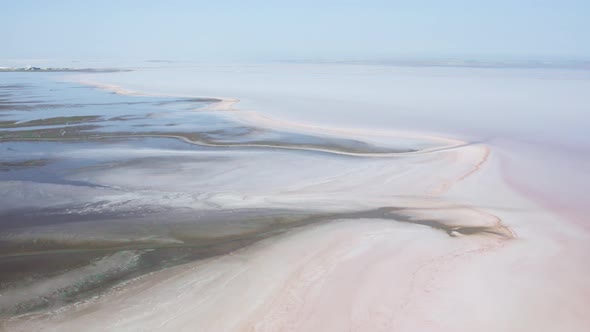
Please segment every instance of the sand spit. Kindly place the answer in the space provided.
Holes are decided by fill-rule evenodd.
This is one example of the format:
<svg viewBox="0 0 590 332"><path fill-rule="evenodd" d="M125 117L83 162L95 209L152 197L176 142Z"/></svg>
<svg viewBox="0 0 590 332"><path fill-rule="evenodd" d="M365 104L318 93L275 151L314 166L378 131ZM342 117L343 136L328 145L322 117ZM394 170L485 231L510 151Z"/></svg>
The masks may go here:
<svg viewBox="0 0 590 332"><path fill-rule="evenodd" d="M113 84L106 84L88 80L86 79L73 79L72 81L79 84L85 85L112 92L118 95L129 96L144 96L167 97L172 97L189 98L199 100L210 101L215 102L211 105L204 109L206 110L219 111L229 111L233 110L233 105L239 102L239 99L223 97L200 97L181 95L176 95L172 96L168 94L150 93L142 91L132 90Z"/></svg>
<svg viewBox="0 0 590 332"><path fill-rule="evenodd" d="M416 154L422 154L451 149L460 147L470 143L464 143L451 146L434 147L419 150L415 150L387 152L358 152L344 148L332 147L328 146L322 147L315 147L311 145L276 142L246 143L218 143L199 139L198 135L181 133L174 135L158 133L148 134L123 133L115 134L92 134L90 135L76 132L76 129L95 129L97 128L88 126L87 128L80 127L68 132L70 137L49 138L41 137L29 138L19 137L1 137L0 141L69 141L110 139L127 138L139 138L143 137L156 138L170 138L177 139L190 144L209 147L248 148L265 148L274 149L319 152L346 156L363 157L371 157L384 158Z"/></svg>

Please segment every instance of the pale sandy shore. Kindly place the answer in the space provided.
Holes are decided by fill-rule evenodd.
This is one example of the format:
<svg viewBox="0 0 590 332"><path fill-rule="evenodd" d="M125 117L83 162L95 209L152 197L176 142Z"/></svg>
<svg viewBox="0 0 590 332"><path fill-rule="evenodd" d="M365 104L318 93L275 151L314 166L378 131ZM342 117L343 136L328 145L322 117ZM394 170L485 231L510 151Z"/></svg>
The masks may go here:
<svg viewBox="0 0 590 332"><path fill-rule="evenodd" d="M590 248L587 235L566 220L561 220L516 194L504 184L497 168L497 159L483 147L465 147L452 152L458 163L472 165L460 177L438 179L440 187L432 187L432 177L422 183L416 181L413 187L423 187L432 199L406 199L406 203L416 207L416 215L433 213L430 217L446 220L451 224L492 225L499 223L511 229L504 237L496 234L460 235L453 237L428 227L382 220L337 220L330 223L298 230L225 256L157 272L129 282L96 299L65 307L56 312L25 316L5 322L4 329L11 331L62 331L75 330L98 331L135 331L149 329L164 331L446 331L585 331L590 323L587 313L590 289L587 280L590 267L580 263ZM447 206L454 202L455 209L429 211L427 207ZM484 157L485 164L477 164Z"/></svg>
<svg viewBox="0 0 590 332"><path fill-rule="evenodd" d="M229 208L248 206L292 207L307 204L306 208L339 207L343 209L377 206L404 206L413 218L438 221L457 230L447 233L429 226L399 221L372 219L340 219L291 231L229 254L152 273L125 283L98 297L53 311L26 315L4 321L2 327L8 331L397 331L587 331L590 327L590 265L585 263L590 247L588 230L569 220L554 214L516 191L503 173L502 164L517 157L509 151L495 150L483 144L470 144L441 137L447 148L400 156L393 159L375 158L360 167L340 163L341 173L336 174L325 164L309 164L315 175L302 183L294 176L293 182L276 189L269 184L266 191L248 180L249 161L243 162L244 172L219 181L219 186L240 178L244 180L241 195L229 193L215 197L217 203ZM379 133L366 134L376 140L401 139L418 140L427 136ZM276 120L249 117L249 121L269 126L276 125ZM289 171L296 172L297 164L273 176L290 178ZM219 107L226 110L234 104L224 100ZM466 226L487 231L460 232ZM210 186L215 186L218 180L212 177ZM347 133L355 138L362 133ZM101 181L115 181L105 176Z"/></svg>

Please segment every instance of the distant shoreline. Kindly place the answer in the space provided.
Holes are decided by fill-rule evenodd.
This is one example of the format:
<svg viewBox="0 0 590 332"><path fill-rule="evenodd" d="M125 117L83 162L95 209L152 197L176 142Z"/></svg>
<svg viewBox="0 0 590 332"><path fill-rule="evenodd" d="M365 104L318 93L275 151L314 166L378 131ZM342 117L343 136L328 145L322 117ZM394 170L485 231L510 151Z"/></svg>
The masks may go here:
<svg viewBox="0 0 590 332"><path fill-rule="evenodd" d="M33 73L46 72L73 72L96 73L100 73L127 72L132 70L126 69L106 68L102 69L90 68L50 68L28 67L19 68L11 67L0 67L0 72L29 72Z"/></svg>
<svg viewBox="0 0 590 332"><path fill-rule="evenodd" d="M383 59L365 60L361 59L355 60L301 59L283 60L278 62L284 63L307 64L322 64L326 65L333 64L364 65L377 65L399 67L420 67L463 68L500 69L558 69L581 70L590 70L590 60L552 60L530 60L526 61L508 60L503 61L499 60L457 59L452 58L448 59L429 59L409 58L407 59Z"/></svg>

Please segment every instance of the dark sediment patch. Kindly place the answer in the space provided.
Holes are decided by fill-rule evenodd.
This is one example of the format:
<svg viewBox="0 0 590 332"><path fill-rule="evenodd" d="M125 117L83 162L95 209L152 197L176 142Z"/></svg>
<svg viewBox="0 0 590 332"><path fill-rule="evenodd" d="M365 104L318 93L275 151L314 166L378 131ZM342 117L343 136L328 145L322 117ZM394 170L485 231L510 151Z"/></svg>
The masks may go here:
<svg viewBox="0 0 590 332"><path fill-rule="evenodd" d="M375 209L353 212L328 213L262 209L246 209L227 211L200 211L147 213L143 215L112 215L101 213L83 215L55 214L55 211L38 212L35 217L45 220L45 227L70 222L80 222L86 218L91 225L83 227L94 235L92 240L82 235L76 237L76 228L69 228L72 235L63 239L47 237L42 233L21 240L11 235L11 231L4 228L0 249L0 270L4 272L0 279L0 291L34 283L92 264L99 259L121 252L134 252L139 258L133 265L115 269L101 277L90 276L82 282L67 286L55 292L0 308L0 315L12 315L77 301L103 290L120 282L149 272L176 265L229 253L264 239L308 225L330 222L334 220L381 219L420 225L439 230L451 237L459 235L472 236L491 236L506 240L513 238L511 232L502 225L486 226L464 226L427 218L414 218L410 210L398 207L384 207ZM144 237L140 234L151 234L153 237ZM173 222L161 223L162 218ZM112 238L113 233L123 237ZM35 233L34 227L26 230ZM127 221L120 223L121 217Z"/></svg>
<svg viewBox="0 0 590 332"><path fill-rule="evenodd" d="M83 123L96 121L102 118L100 116L69 116L65 117L56 117L34 120L20 122L14 121L0 121L0 128L22 128L38 126L66 125Z"/></svg>
<svg viewBox="0 0 590 332"><path fill-rule="evenodd" d="M7 171L24 168L25 167L36 167L43 166L47 165L50 161L49 159L27 159L29 160L15 161L0 161L0 171Z"/></svg>
<svg viewBox="0 0 590 332"><path fill-rule="evenodd" d="M82 252L78 253L71 253L46 255L42 254L36 255L22 256L4 257L0 258L0 268L2 272L2 277L0 280L0 290L5 289L23 282L31 282L38 278L54 276L68 270L86 265L94 259L104 256L104 253L88 252Z"/></svg>
<svg viewBox="0 0 590 332"><path fill-rule="evenodd" d="M45 209L22 209L0 214L0 238L8 240L13 237L3 235L31 230L35 234L35 227L41 226L46 227L75 223L79 225L87 222L93 234L105 234L104 239L87 240L84 236L63 241L55 238L43 236L43 232L39 233L39 238L33 242L4 242L1 246L0 257L25 254L35 254L50 251L97 249L121 250L154 248L153 243L156 247L186 245L208 243L209 239L216 241L227 238L210 234L224 233L233 233L226 239L233 240L282 231L295 227L342 219L382 219L425 226L442 231L451 237L461 235L491 235L509 239L513 237L509 229L500 224L487 226L457 224L453 222L414 216L419 209L399 207L384 207L354 212L336 212L332 213L308 211L271 209L196 210L188 209L174 209L156 206L136 206L132 209L126 209L124 203L119 211L113 208L108 201L76 206ZM137 235L145 232L174 240L172 244L161 244L158 236L155 241L143 238L133 240ZM129 234L122 242L114 238L108 238L108 234ZM114 211L105 211L104 206L108 206ZM458 209L446 207L440 210ZM172 220L161 224L160 220Z"/></svg>
<svg viewBox="0 0 590 332"><path fill-rule="evenodd" d="M53 128L11 131L0 131L0 141L10 142L21 141L36 141L59 140L80 140L96 138L102 137L97 133L92 133L91 130L100 128L100 126L94 125L73 125L75 126Z"/></svg>
<svg viewBox="0 0 590 332"><path fill-rule="evenodd" d="M358 141L353 141L331 139L313 144L275 140L259 140L243 142L239 141L240 135L228 132L229 137L222 140L212 139L212 135L217 135L220 131L195 133L179 132L122 132L104 133L97 131L102 126L92 125L74 126L67 127L16 131L0 131L0 141L8 142L12 141L83 140L90 140L116 138L150 137L157 138L171 138L180 139L192 144L219 147L288 149L311 150L328 153L375 154L389 154L415 152L420 150L412 149L386 148L372 145ZM239 138L230 141L231 136ZM139 125L136 127L144 127L150 125Z"/></svg>

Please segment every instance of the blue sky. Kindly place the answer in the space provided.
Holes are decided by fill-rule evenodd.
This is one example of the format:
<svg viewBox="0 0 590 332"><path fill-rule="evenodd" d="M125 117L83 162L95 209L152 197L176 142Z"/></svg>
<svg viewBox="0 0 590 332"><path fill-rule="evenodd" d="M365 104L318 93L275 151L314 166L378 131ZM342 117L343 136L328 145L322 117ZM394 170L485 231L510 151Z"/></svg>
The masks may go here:
<svg viewBox="0 0 590 332"><path fill-rule="evenodd" d="M0 58L61 58L99 59L103 58L158 59L375 59L403 57L451 57L590 58L590 1L559 0L547 1L519 0L473 1L461 0L439 1L307 1L185 1L179 0L157 1L128 1L0 0L0 25L2 40Z"/></svg>

